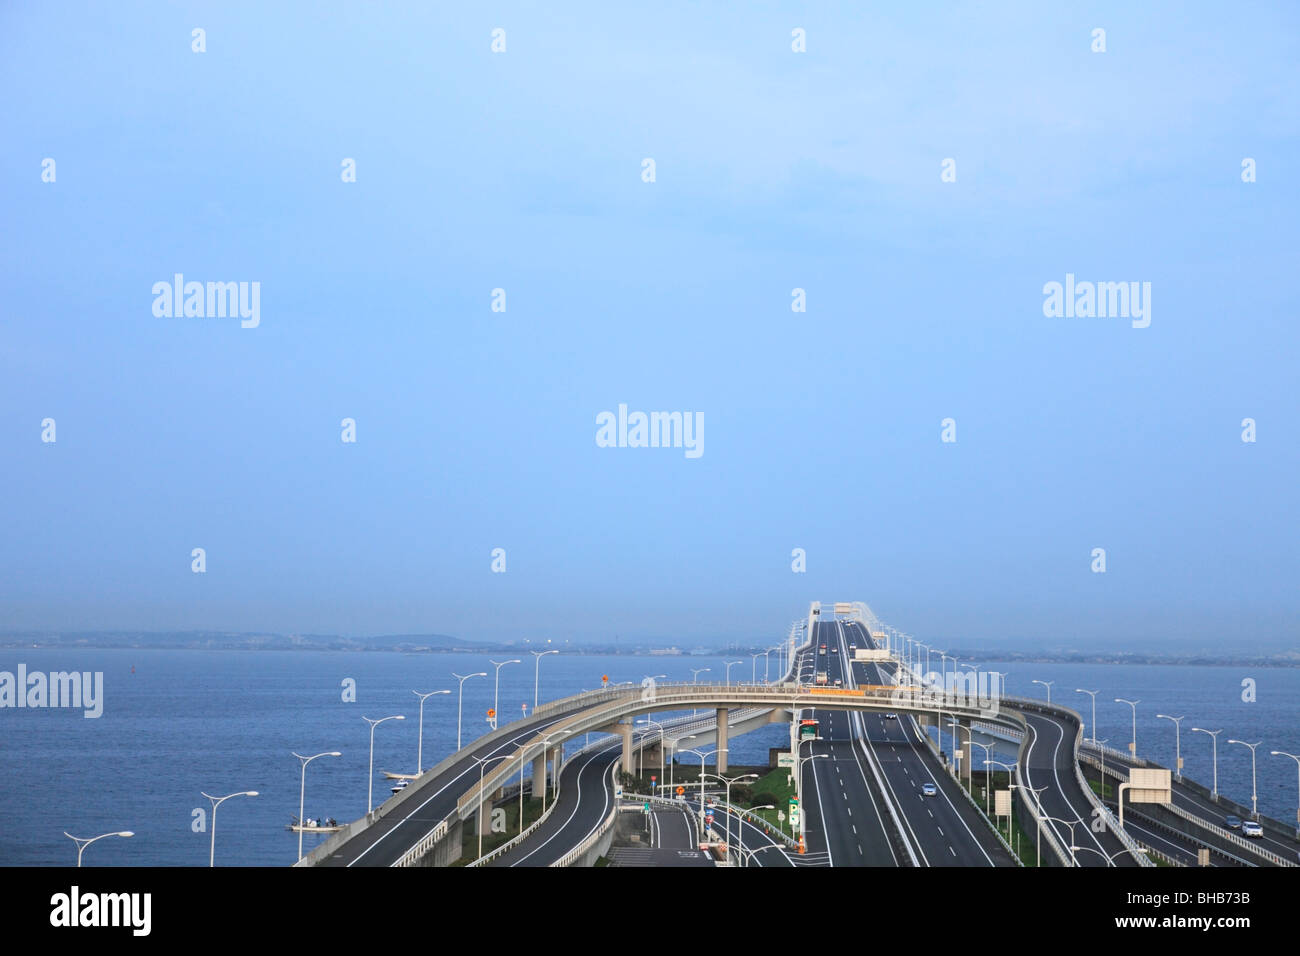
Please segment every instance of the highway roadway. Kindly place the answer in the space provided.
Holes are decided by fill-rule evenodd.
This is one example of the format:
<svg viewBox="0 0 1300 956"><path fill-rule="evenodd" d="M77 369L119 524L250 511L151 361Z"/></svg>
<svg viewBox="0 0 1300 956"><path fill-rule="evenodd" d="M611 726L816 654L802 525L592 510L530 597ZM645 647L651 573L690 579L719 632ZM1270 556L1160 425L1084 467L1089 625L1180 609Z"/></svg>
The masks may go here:
<svg viewBox="0 0 1300 956"><path fill-rule="evenodd" d="M1044 814L1051 818L1042 823L1045 829L1050 827L1068 854L1072 835L1078 847L1087 848L1074 854L1079 866L1107 866L1110 859L1117 866L1139 866L1119 837L1106 826L1099 833L1094 825L1093 806L1080 787L1076 776L1073 745L1080 724L1063 715L1048 714L1026 709L1021 712L1029 724L1021 751L1020 774L1024 785L1031 789L1046 788L1038 796ZM1036 836L1032 823L1026 828L1031 838ZM1040 852L1049 853L1049 848L1044 844Z"/></svg>
<svg viewBox="0 0 1300 956"><path fill-rule="evenodd" d="M891 838L891 825L882 796L878 792L864 751L859 747L851 715L842 711L807 709L800 716L817 720L820 739L797 744L801 762L804 827L807 853L815 857L824 856L826 866L908 866L910 861ZM829 683L845 677L840 654L830 654L830 646L839 646L841 625L830 622L815 622L810 652L814 670L826 672ZM829 645L825 654L819 652L822 643Z"/></svg>
<svg viewBox="0 0 1300 956"><path fill-rule="evenodd" d="M1131 810L1126 810L1125 829L1140 843L1156 850L1186 866L1198 867L1197 850L1207 845L1186 835L1174 832L1135 815ZM1210 866L1251 866L1256 865L1241 857L1210 846Z"/></svg>
<svg viewBox="0 0 1300 956"><path fill-rule="evenodd" d="M905 833L920 866L1016 866L1015 860L1003 847L988 824L930 750L917 723L907 714L892 719L882 714L841 714L841 718L856 717L857 732L880 766L888 794L901 813ZM889 683L876 662L851 662L850 644L865 648L875 646L864 628L857 623L838 624L839 653L830 657L850 661L845 686ZM922 791L924 783L935 784L936 795L927 797ZM835 673L845 673L843 664Z"/></svg>
<svg viewBox="0 0 1300 956"><path fill-rule="evenodd" d="M1235 813L1232 809L1216 803L1211 799L1192 790L1172 776L1172 788L1174 805L1219 828L1226 829L1225 816ZM1269 830L1265 830L1263 836L1256 838L1248 838L1250 842L1289 861L1295 862L1299 860L1300 843L1293 840L1280 839ZM1129 758L1106 751L1106 762L1113 765L1117 764L1131 770L1135 764ZM1244 848L1231 852L1249 853ZM1266 861L1265 865L1275 865ZM1126 800L1126 816L1128 808ZM1240 831L1234 831L1240 836Z"/></svg>
<svg viewBox="0 0 1300 956"><path fill-rule="evenodd" d="M917 852L927 866L1016 866L1016 861L996 837L985 817L968 799L960 783L949 774L931 751L923 732L913 717L905 715L892 719L876 714L861 714L868 739L879 759L892 792L898 794L905 810L910 799L921 801L928 810L925 819L917 812L907 811L908 826L917 843ZM853 665L856 683L881 684L889 681L878 663L862 662ZM861 626L855 626L854 635L859 646L870 640ZM920 792L926 782L935 784L937 795L929 797Z"/></svg>
<svg viewBox="0 0 1300 956"><path fill-rule="evenodd" d="M316 865L330 867L373 866L391 866L413 846L428 834L433 827L456 809L459 800L478 780L480 769L472 757L487 758L515 753L520 745L535 738L537 733L565 718L568 713L557 713L538 719L521 720L511 733L495 742L470 745L458 754L454 765L427 780L417 780L411 784L418 792L404 800L399 807L344 843Z"/></svg>
<svg viewBox="0 0 1300 956"><path fill-rule="evenodd" d="M546 820L522 841L491 861L487 866L516 867L543 867L552 865L596 830L615 808L615 796L611 780L611 767L621 756L622 740L615 738L577 755L561 771L558 799Z"/></svg>

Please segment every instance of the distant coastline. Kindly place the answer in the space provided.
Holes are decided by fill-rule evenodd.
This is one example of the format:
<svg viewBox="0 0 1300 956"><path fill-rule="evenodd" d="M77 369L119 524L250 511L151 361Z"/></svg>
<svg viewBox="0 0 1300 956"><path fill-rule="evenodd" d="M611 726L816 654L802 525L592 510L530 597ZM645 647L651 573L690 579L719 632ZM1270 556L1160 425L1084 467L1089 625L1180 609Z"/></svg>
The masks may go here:
<svg viewBox="0 0 1300 956"><path fill-rule="evenodd" d="M585 656L629 656L659 658L763 654L764 646L729 643L723 646L682 648L641 641L620 641L616 643L557 644L553 641L474 641L441 634L386 635L363 637L332 635L196 631L191 632L71 631L67 632L13 632L0 635L0 649L128 649L286 651L394 652L419 654L476 653L521 653L538 648ZM1215 655L1203 652L1161 654L1134 652L1025 651L958 648L948 656L982 662L1173 665L1196 666L1300 667L1300 651L1263 655Z"/></svg>

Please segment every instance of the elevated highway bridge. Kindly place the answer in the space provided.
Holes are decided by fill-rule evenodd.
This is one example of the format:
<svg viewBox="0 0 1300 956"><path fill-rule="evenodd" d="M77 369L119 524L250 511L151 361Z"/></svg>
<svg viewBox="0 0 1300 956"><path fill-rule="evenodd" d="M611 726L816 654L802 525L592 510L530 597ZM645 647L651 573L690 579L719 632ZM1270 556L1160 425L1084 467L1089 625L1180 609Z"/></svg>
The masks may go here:
<svg viewBox="0 0 1300 956"><path fill-rule="evenodd" d="M828 862L864 865L1003 865L1015 861L974 824L963 788L937 776L949 826L965 831L957 843L940 827L941 842L904 819L911 813L933 812L936 804L914 803L898 792L910 784L898 771L928 775L927 759L942 769L935 754L917 747L924 727L957 725L968 754L972 732L1019 741L1020 758L1014 768L1013 793L1022 821L1041 831L1044 855L1057 865L1152 865L1084 781L1078 765L1082 723L1073 711L1036 700L991 698L938 687L914 672L891 645L890 635L864 603L812 604L807 619L790 628L788 671L773 683L652 683L592 690L541 705L528 717L499 728L446 758L368 816L345 827L297 864L332 866L446 866L460 857L464 827L472 823L486 834L494 801L531 767L534 789L560 777L566 746L598 734L597 744L571 756L578 786L606 788L611 795L603 799L593 790L584 812L598 815L594 828L581 821L566 831L563 821L579 819L569 804L555 818L540 821L495 854L502 862L530 860L522 865L566 865L582 857L598 827L609 825L615 769L632 766L639 748L662 745L686 734L717 741L717 772L727 773L727 735L774 722L791 722L792 749L797 749L793 727L801 713L825 713L828 739L832 759L838 746L872 749L883 744L899 766L860 774L869 798L892 792L877 816L880 832L872 845L856 840L858 822L850 820L852 801L821 813L819 825L838 835L823 848ZM635 726L638 717L702 709L703 719L677 718L652 735ZM889 724L898 726L915 723L917 741L890 742ZM878 650L871 661L851 661L845 633L858 645ZM832 668L819 647L834 633L841 653ZM818 685L811 676L824 667L833 672L841 686ZM582 834L582 846L562 853L574 833ZM826 786L849 786L841 774Z"/></svg>

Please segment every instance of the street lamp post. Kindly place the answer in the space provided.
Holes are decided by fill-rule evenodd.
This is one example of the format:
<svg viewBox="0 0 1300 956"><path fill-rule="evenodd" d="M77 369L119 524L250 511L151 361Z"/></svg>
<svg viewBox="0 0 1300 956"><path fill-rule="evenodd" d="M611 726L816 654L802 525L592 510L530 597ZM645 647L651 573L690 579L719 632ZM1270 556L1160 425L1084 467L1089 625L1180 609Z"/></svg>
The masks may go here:
<svg viewBox="0 0 1300 956"><path fill-rule="evenodd" d="M1076 689L1076 693L1085 693L1091 695L1092 705L1092 738L1094 745L1097 741L1096 734L1096 695L1100 691L1083 689Z"/></svg>
<svg viewBox="0 0 1300 956"><path fill-rule="evenodd" d="M698 676L700 673L709 672L711 669L707 667L704 668L690 669L693 675L692 683L694 684L698 683ZM692 711L692 716L696 716L698 711L694 707Z"/></svg>
<svg viewBox="0 0 1300 956"><path fill-rule="evenodd" d="M806 830L804 803L802 792L802 765L814 759L829 759L830 755L825 753L817 754L810 754L806 757L796 754L796 777L800 814L800 837ZM793 824L791 830L791 835L794 836ZM821 738L805 738L814 740Z"/></svg>
<svg viewBox="0 0 1300 956"><path fill-rule="evenodd" d="M1069 842L1072 849L1074 845L1074 832L1073 828L1075 825L1083 822L1080 818L1073 821L1069 821L1046 814L1042 814L1041 820L1047 820L1058 822L1067 825L1070 829L1070 838ZM1078 868L1078 862L1072 850L1071 851L1071 865ZM1041 814L1041 803L1039 809ZM1041 828L1041 821L1038 826Z"/></svg>
<svg viewBox="0 0 1300 956"><path fill-rule="evenodd" d="M659 734L660 766L659 777L659 781L662 782L664 766L664 745L665 741L663 724L648 717L636 722L639 723L648 723L658 728Z"/></svg>
<svg viewBox="0 0 1300 956"><path fill-rule="evenodd" d="M1175 723L1176 733L1176 767L1175 774L1177 779L1181 781L1182 777L1181 771L1183 766L1183 761L1181 757L1180 740L1180 723L1182 719L1186 719L1182 716L1176 717L1162 714L1157 714L1157 718L1169 719Z"/></svg>
<svg viewBox="0 0 1300 956"><path fill-rule="evenodd" d="M1037 810L1035 814L1036 824L1036 866L1041 867L1041 838L1042 822L1041 818L1043 813L1041 802L1039 794L1049 788L1046 785L1039 788L1035 788L1025 785L1021 786L1033 794Z"/></svg>
<svg viewBox="0 0 1300 956"><path fill-rule="evenodd" d="M954 716L950 716L948 722L951 729L952 739L953 771L958 783L960 783L959 765L957 763L957 729L960 725L960 721ZM969 757L963 756L968 766L968 778L969 776L971 762ZM967 740L971 739L971 734L968 730Z"/></svg>
<svg viewBox="0 0 1300 956"><path fill-rule="evenodd" d="M1105 802L1107 786L1105 770L1105 747L1108 743L1109 737L1098 741L1094 739L1094 745L1100 744L1101 745L1098 749L1101 763L1100 777L1101 791L1100 796L1103 802Z"/></svg>
<svg viewBox="0 0 1300 956"><path fill-rule="evenodd" d="M479 672L464 676L453 673L452 677L456 677L459 681L458 704L458 722L457 745L457 752L462 748L462 726L463 704L463 686L465 681L473 677L487 676L485 672Z"/></svg>
<svg viewBox="0 0 1300 956"><path fill-rule="evenodd" d="M485 822L483 815L490 807L485 810L485 803L483 789L484 774L486 766L494 761L507 759L507 755L498 755L485 758L475 756L471 758L480 765L480 785L478 791L478 819L475 826L478 831L478 859L483 856L482 846L483 832L485 828Z"/></svg>
<svg viewBox="0 0 1300 956"><path fill-rule="evenodd" d="M726 786L726 794L725 801L727 809L727 819L725 835L725 839L728 855L731 851L730 836L730 817L732 813L732 806L730 802L730 786L735 782L746 779L757 779L759 775L751 773L729 778L719 774L711 774L707 775L724 782Z"/></svg>
<svg viewBox="0 0 1300 956"><path fill-rule="evenodd" d="M756 850L749 850L743 846L743 828L744 822L743 818L738 813L738 840L737 849L741 854L740 858L742 867L748 867L748 860L763 849L769 848L776 845L774 844L769 845L769 847L761 847ZM759 810L773 810L777 808L772 804L765 804L748 808L752 812Z"/></svg>
<svg viewBox="0 0 1300 956"><path fill-rule="evenodd" d="M496 721L499 720L500 711L499 706L499 674L501 667L511 663L521 663L520 659L513 659L500 662L497 662L490 659L490 663L494 664L496 668L495 675L494 700L494 715L492 726L495 730L497 725Z"/></svg>
<svg viewBox="0 0 1300 956"><path fill-rule="evenodd" d="M209 822L211 831L210 854L210 867L214 867L215 847L215 826L216 812L219 805L227 799L238 796L248 796L253 797L258 796L258 791L243 791L217 798L202 791L202 795L212 801L212 814Z"/></svg>
<svg viewBox="0 0 1300 956"><path fill-rule="evenodd" d="M1055 681L1044 681L1035 679L1030 682L1033 683L1043 685L1046 689L1047 704L1051 704L1051 688Z"/></svg>
<svg viewBox="0 0 1300 956"><path fill-rule="evenodd" d="M553 732L543 738L543 748L542 752L544 756L550 750L550 742L552 737L564 737L569 731ZM558 780L562 762L563 762L562 755L563 749L561 746L561 753L559 757L553 758L554 768L553 774L558 788ZM545 814L546 800L546 791L545 780L543 780L541 797L542 801L541 808L541 812ZM536 786L536 780L533 785Z"/></svg>
<svg viewBox="0 0 1300 956"><path fill-rule="evenodd" d="M756 674L756 665L757 657L763 655L760 653L751 654L752 662L752 670L751 683L757 685Z"/></svg>
<svg viewBox="0 0 1300 956"><path fill-rule="evenodd" d="M302 860L303 830L305 823L304 817L305 801L305 772L307 764L320 756L341 756L341 752L325 752L309 757L293 752L293 756L297 757L301 762L300 805L300 811L298 819L299 840L298 845L298 859Z"/></svg>
<svg viewBox="0 0 1300 956"><path fill-rule="evenodd" d="M373 760L374 734L375 728L378 724L388 720L405 720L404 715L394 715L379 719L373 719L362 717L370 726L370 746L368 792L368 816L373 810Z"/></svg>
<svg viewBox="0 0 1300 956"><path fill-rule="evenodd" d="M1239 744L1250 748L1252 755L1252 817L1258 821L1257 802L1256 779L1256 770L1255 749L1263 742L1257 742L1253 744L1234 739L1229 739L1228 743L1233 744Z"/></svg>
<svg viewBox="0 0 1300 956"><path fill-rule="evenodd" d="M802 791L802 763L816 756L812 754L804 758L801 753L802 745L806 742L814 742L819 741L821 737L804 737L796 740L794 748L796 762L795 771L795 777L796 795L799 801L802 819L803 796Z"/></svg>
<svg viewBox="0 0 1300 956"><path fill-rule="evenodd" d="M1099 850L1088 847L1072 846L1068 848L1070 849L1072 855L1078 851L1082 850L1096 854L1106 860L1108 866L1114 866L1113 862L1115 858L1126 853L1140 854L1142 856L1146 856L1148 852L1145 848L1138 846L1135 851L1127 848L1122 849L1113 854L1108 855Z"/></svg>
<svg viewBox="0 0 1300 956"><path fill-rule="evenodd" d="M989 758L986 761L986 766L993 765L999 766L1006 770L1008 774L1008 791L1013 790L1020 786L1012 781L1018 762L1018 760L1008 764ZM1011 841L1012 829L1010 816L1008 822L1008 845Z"/></svg>
<svg viewBox="0 0 1300 956"><path fill-rule="evenodd" d="M1000 681L1004 676L1004 672L999 672L991 669L986 672L990 675L990 683L989 681L991 701L995 701L999 700L1001 696L1000 687Z"/></svg>
<svg viewBox="0 0 1300 956"><path fill-rule="evenodd" d="M693 753L699 756L701 761L700 778L700 828L701 836L704 836L704 820L705 798L704 794L705 784L705 760L707 756L712 756L721 753L727 753L730 748L721 748L707 753L701 750L688 750L683 752L689 753Z"/></svg>
<svg viewBox="0 0 1300 956"><path fill-rule="evenodd" d="M64 835L72 839L78 848L77 866L81 867L82 853L85 847L96 841L104 838L113 836L127 838L134 836L133 831L117 831L100 835L92 838L78 838L64 831Z"/></svg>
<svg viewBox="0 0 1300 956"><path fill-rule="evenodd" d="M416 691L412 691L420 698L419 717L419 728L417 748L417 777L423 774L422 751L423 709L425 701L428 697L437 695L450 694L450 690L440 690L423 694Z"/></svg>
<svg viewBox="0 0 1300 956"><path fill-rule="evenodd" d="M990 771L989 767L992 759L993 749L996 745L995 743L985 744L971 739L970 743L977 746L981 746L986 752L986 757L984 763L986 770L986 816L989 815L991 803L990 790ZM973 774L973 760L970 761Z"/></svg>
<svg viewBox="0 0 1300 956"><path fill-rule="evenodd" d="M1137 756L1136 747L1136 706L1141 700L1130 700L1119 698L1115 698L1115 702L1119 702L1129 704L1132 709L1132 740L1130 744L1130 749L1131 755L1135 760Z"/></svg>
<svg viewBox="0 0 1300 956"><path fill-rule="evenodd" d="M670 753L673 754L680 752L678 746L682 740L693 740L697 736L692 734L679 738L674 738L669 744ZM673 789L675 759L670 756L669 765L670 780L669 785L670 789Z"/></svg>
<svg viewBox="0 0 1300 956"><path fill-rule="evenodd" d="M1193 732L1201 732L1210 735L1212 739L1212 755L1213 777L1212 798L1217 802L1218 798L1217 783L1217 735L1222 732L1222 729L1211 731L1196 727L1192 727Z"/></svg>
<svg viewBox="0 0 1300 956"><path fill-rule="evenodd" d="M725 662L726 674L726 685L730 687L729 671L731 666L737 664L744 663L741 661L732 661L728 662Z"/></svg>
<svg viewBox="0 0 1300 956"><path fill-rule="evenodd" d="M535 683L534 710L536 710L539 700L539 685L540 663L541 658L547 655L560 653L557 649L551 649L543 651L530 651L535 657Z"/></svg>
<svg viewBox="0 0 1300 956"><path fill-rule="evenodd" d="M1289 757L1297 762L1298 780L1298 788L1300 788L1300 755L1275 750L1270 752L1273 755ZM1298 796L1296 839L1300 841L1300 796ZM1298 795L1300 795L1300 789L1298 789Z"/></svg>

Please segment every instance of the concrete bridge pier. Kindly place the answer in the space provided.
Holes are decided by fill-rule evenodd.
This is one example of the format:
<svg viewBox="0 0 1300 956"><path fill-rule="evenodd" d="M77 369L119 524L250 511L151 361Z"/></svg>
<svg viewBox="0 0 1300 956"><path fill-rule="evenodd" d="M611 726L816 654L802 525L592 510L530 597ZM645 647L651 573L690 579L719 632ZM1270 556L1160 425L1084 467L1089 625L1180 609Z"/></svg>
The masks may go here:
<svg viewBox="0 0 1300 956"><path fill-rule="evenodd" d="M633 742L634 724L628 721L622 721L617 726L618 730L622 737L622 758L621 769L625 772L635 772L635 765Z"/></svg>
<svg viewBox="0 0 1300 956"><path fill-rule="evenodd" d="M534 798L539 798L546 789L547 777L547 753L544 748L533 761L532 778L532 794Z"/></svg>
<svg viewBox="0 0 1300 956"><path fill-rule="evenodd" d="M728 767L728 708L716 708L716 732L717 750L716 757L718 774L726 774Z"/></svg>
<svg viewBox="0 0 1300 956"><path fill-rule="evenodd" d="M652 772L657 773L659 764L661 760L662 746L660 742L656 741L655 743L643 745L640 760L643 770L643 774L647 775Z"/></svg>
<svg viewBox="0 0 1300 956"><path fill-rule="evenodd" d="M958 718L958 741L963 753L960 765L955 769L959 779L964 771L968 773L973 764L969 762L972 760L971 730L969 718Z"/></svg>

